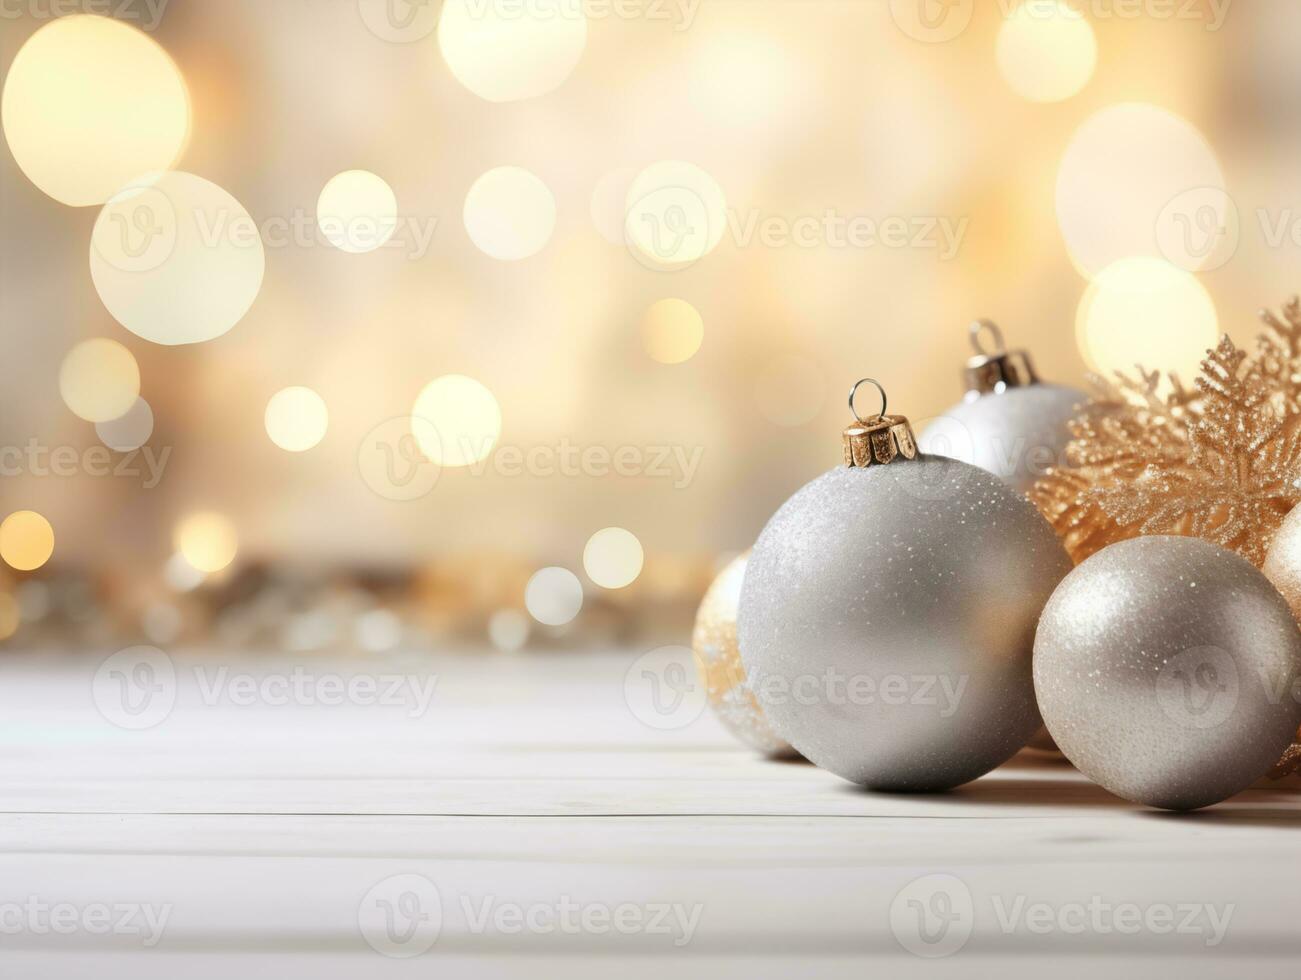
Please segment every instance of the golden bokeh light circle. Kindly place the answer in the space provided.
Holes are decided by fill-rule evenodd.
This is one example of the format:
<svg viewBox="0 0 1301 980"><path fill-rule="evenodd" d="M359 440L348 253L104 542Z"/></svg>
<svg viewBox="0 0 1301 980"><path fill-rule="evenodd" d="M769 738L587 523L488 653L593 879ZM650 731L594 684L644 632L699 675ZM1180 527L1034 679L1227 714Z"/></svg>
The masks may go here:
<svg viewBox="0 0 1301 980"><path fill-rule="evenodd" d="M1046 103L1062 101L1080 92L1092 77L1097 63L1097 42L1092 26L1082 12L1065 0L1025 0L1008 14L1000 28L996 44L996 57L1000 73L1013 91L1029 101Z"/></svg>
<svg viewBox="0 0 1301 980"><path fill-rule="evenodd" d="M210 574L220 571L230 565L238 552L238 535L232 522L222 514L212 511L199 511L186 516L176 526L173 537L174 547L188 565L200 572Z"/></svg>
<svg viewBox="0 0 1301 980"><path fill-rule="evenodd" d="M475 379L462 375L446 375L432 381L421 390L414 403L411 415L422 422L410 428L421 450L429 460L441 467L458 467L471 465L485 459L492 451L500 437L502 422L500 407L491 391Z"/></svg>
<svg viewBox="0 0 1301 980"><path fill-rule="evenodd" d="M1214 302L1197 277L1160 259L1137 255L1108 266L1088 285L1077 311L1076 326L1077 344L1087 364L1095 371L1108 376L1118 370L1133 375L1137 367L1175 373L1187 384L1198 375L1201 361L1218 340L1219 326Z"/></svg>
<svg viewBox="0 0 1301 980"><path fill-rule="evenodd" d="M697 353L703 340L704 332L703 318L693 305L683 300L670 297L657 301L647 310L642 323L642 338L646 352L652 359L665 364L675 364L685 362Z"/></svg>
<svg viewBox="0 0 1301 980"><path fill-rule="evenodd" d="M349 170L337 174L327 182L318 196L317 207L318 226L328 242L340 250L355 254L373 251L388 242L395 231L398 221L396 196L388 183L374 173L363 170Z"/></svg>
<svg viewBox="0 0 1301 980"><path fill-rule="evenodd" d="M277 391L269 400L264 413L264 426L268 436L275 445L289 452L303 452L317 446L325 436L329 422L328 408L323 398L309 387L292 386Z"/></svg>
<svg viewBox="0 0 1301 980"><path fill-rule="evenodd" d="M12 155L25 175L47 195L67 205L78 206L101 204L139 174L171 168L183 152L190 130L190 104L184 81L172 58L144 32L108 16L70 15L53 19L29 37L13 60L0 99L0 118Z"/></svg>
<svg viewBox="0 0 1301 980"><path fill-rule="evenodd" d="M260 291L265 270L265 252L258 227L239 201L219 186L194 174L175 171L147 175L113 196L99 214L91 235L90 266L93 284L104 305L118 322L141 338L163 345L200 343L223 335L245 316Z"/></svg>
<svg viewBox="0 0 1301 980"><path fill-rule="evenodd" d="M438 26L438 41L443 58L454 76L466 89L491 102L507 102L543 96L557 88L566 80L580 61L587 39L587 20L582 3L541 4L502 0L444 0Z"/></svg>
<svg viewBox="0 0 1301 980"><path fill-rule="evenodd" d="M80 418L95 423L107 422L121 417L128 413L138 399L140 388L140 373L136 360L128 349L116 341L105 338L94 338L77 343L64 357L59 371L59 388L62 399L70 410Z"/></svg>
<svg viewBox="0 0 1301 980"><path fill-rule="evenodd" d="M22 510L10 514L0 525L0 557L11 567L20 571L32 571L44 565L52 555L55 543L53 530L48 520L39 513L29 510Z"/></svg>

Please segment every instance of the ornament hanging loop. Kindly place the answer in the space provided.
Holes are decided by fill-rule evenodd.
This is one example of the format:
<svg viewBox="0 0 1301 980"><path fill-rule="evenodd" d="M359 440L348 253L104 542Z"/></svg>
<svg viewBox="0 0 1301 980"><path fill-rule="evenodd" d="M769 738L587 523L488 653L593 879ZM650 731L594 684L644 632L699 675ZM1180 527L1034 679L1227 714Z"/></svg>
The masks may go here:
<svg viewBox="0 0 1301 980"><path fill-rule="evenodd" d="M1038 379L1027 353L1022 350L1007 350L1001 329L987 318L973 321L968 327L968 336L976 355L968 360L964 370L964 381L969 399L988 394L999 394L1008 389L1037 383ZM981 341L986 334L993 342L996 348L989 352Z"/></svg>
<svg viewBox="0 0 1301 980"><path fill-rule="evenodd" d="M853 385L849 393L848 404L855 421L842 434L844 461L846 466L863 468L876 464L888 464L900 459L914 459L917 455L916 441L906 417L887 415L887 395L882 385L873 378L862 378ZM870 384L877 389L881 400L880 412L866 418L859 415L855 406L856 393L863 384Z"/></svg>
<svg viewBox="0 0 1301 980"><path fill-rule="evenodd" d="M887 409L887 396L883 386L874 378L864 378L859 380L851 387L848 398L848 405L851 413L857 422L863 425L869 425L872 421L876 421L885 417ZM876 388L880 396L881 404L879 412L866 419L859 415L855 406L855 402L857 391L864 384L871 384Z"/></svg>
<svg viewBox="0 0 1301 980"><path fill-rule="evenodd" d="M990 319L978 319L970 324L968 328L969 339L972 347L977 355L983 357L993 357L1005 355L1007 350L1004 338L1000 328ZM992 350L986 350L981 338L983 334L988 334L994 345Z"/></svg>

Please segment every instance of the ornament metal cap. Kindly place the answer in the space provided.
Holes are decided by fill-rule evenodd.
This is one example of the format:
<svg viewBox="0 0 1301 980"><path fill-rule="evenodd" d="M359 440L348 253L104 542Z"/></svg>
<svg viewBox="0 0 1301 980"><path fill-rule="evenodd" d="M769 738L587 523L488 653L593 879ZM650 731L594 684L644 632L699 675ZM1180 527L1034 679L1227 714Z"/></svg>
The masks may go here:
<svg viewBox="0 0 1301 980"><path fill-rule="evenodd" d="M1001 331L996 324L988 319L974 321L968 328L969 338L976 355L968 360L963 375L968 395L999 393L1010 388L1035 384L1038 380L1028 354L1022 350L1007 351ZM986 350L980 338L986 333L990 334L995 346L993 350Z"/></svg>
<svg viewBox="0 0 1301 980"><path fill-rule="evenodd" d="M914 459L917 455L917 446L911 427L906 417L886 414L887 398L884 389L875 379L865 378L856 382L849 391L848 405L856 421L845 429L842 436L845 466L863 468L876 464L888 464L900 459ZM854 404L858 388L865 383L873 385L881 396L881 407L877 414L864 418L858 414Z"/></svg>

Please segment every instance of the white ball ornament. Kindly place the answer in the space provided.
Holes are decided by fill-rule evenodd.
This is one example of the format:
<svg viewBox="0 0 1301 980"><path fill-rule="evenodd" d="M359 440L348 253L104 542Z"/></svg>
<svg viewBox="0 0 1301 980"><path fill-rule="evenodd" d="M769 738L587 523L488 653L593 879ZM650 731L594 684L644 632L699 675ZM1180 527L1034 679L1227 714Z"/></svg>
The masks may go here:
<svg viewBox="0 0 1301 980"><path fill-rule="evenodd" d="M846 465L827 472L795 493L770 520L755 545L744 577L738 619L740 647L750 685L774 731L807 758L831 772L874 789L907 791L944 790L976 778L1013 756L1040 727L1032 683L1031 650L1039 612L1071 563L1052 530L1027 500L986 471L957 460L919 454L906 418L886 415L884 391L880 413L851 425L844 433Z"/></svg>
<svg viewBox="0 0 1301 980"><path fill-rule="evenodd" d="M969 335L976 355L968 360L964 375L967 391L963 401L944 412L923 431L919 441L921 451L958 458L992 472L1022 493L1028 493L1049 467L1059 464L1070 437L1069 424L1077 407L1088 397L1078 389L1040 382L1025 351L1007 351L999 327L986 319L970 324ZM986 332L993 338L993 348L987 351L980 339Z"/></svg>
<svg viewBox="0 0 1301 980"><path fill-rule="evenodd" d="M1045 608L1036 638L1034 660L1035 688L1048 730L1069 760L1093 780L1124 799L1170 810L1193 810L1225 799L1267 774L1290 744L1301 721L1301 635L1286 602L1260 571L1239 555L1194 537L1146 536L1112 544L1083 562L1062 581Z"/></svg>

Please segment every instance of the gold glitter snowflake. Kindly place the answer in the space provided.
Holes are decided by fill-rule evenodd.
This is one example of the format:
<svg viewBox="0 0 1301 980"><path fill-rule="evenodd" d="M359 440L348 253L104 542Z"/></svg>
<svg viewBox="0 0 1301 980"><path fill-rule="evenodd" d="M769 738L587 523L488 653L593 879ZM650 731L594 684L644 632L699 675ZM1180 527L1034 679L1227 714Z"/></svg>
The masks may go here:
<svg viewBox="0 0 1301 980"><path fill-rule="evenodd" d="M1097 392L1073 423L1064 466L1054 468L1036 486L1032 496L1077 563L1109 543L1145 534L1180 534L1200 537L1236 551L1260 567L1277 526L1301 497L1301 303L1295 299L1282 309L1282 318L1263 312L1264 330L1251 357L1224 337L1206 358L1192 391L1171 374L1169 390L1162 393L1160 373L1140 370L1137 378L1118 373L1114 381L1090 378Z"/></svg>

